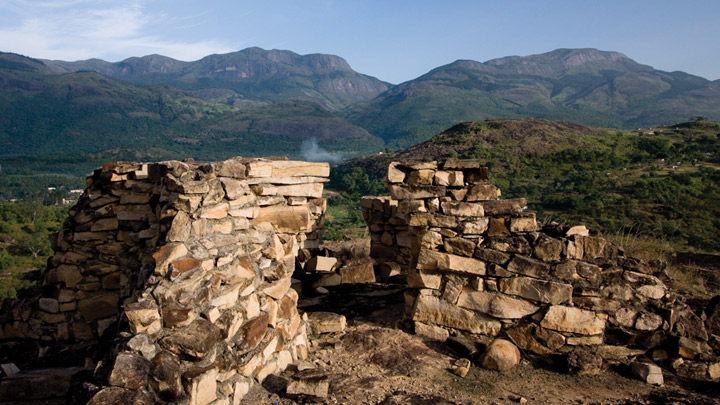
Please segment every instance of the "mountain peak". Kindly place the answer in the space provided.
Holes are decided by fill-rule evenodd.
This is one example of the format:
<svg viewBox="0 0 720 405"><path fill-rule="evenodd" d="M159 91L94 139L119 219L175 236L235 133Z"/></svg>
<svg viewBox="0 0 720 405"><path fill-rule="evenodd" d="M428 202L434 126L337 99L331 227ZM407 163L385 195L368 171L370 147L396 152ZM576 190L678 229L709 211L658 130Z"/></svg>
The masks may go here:
<svg viewBox="0 0 720 405"><path fill-rule="evenodd" d="M526 56L512 56L489 60L484 64L506 71L519 74L532 74L557 77L572 69L596 66L613 70L633 71L646 70L646 66L640 65L622 53L588 48L572 49L562 48L545 53Z"/></svg>

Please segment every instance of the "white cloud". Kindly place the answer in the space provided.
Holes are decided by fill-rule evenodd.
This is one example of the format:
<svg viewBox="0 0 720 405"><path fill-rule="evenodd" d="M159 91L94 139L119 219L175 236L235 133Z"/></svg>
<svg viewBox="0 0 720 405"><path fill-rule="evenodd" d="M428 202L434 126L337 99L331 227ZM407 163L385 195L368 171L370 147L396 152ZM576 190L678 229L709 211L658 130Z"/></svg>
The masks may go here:
<svg viewBox="0 0 720 405"><path fill-rule="evenodd" d="M218 41L204 40L186 42L163 38L149 31L163 32L163 25L173 19L161 14L148 12L147 0L126 3L106 0L58 0L42 1L20 0L4 0L0 5L0 41L2 50L39 58L73 60L97 57L113 61L131 56L139 56L156 53L182 60L195 60L209 54L229 52L236 49Z"/></svg>

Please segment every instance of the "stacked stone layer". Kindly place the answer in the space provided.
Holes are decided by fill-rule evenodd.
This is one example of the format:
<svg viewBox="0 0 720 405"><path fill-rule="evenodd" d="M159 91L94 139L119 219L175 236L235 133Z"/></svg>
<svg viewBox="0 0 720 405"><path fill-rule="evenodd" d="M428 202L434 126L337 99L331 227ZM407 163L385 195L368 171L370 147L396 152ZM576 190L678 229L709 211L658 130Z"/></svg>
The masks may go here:
<svg viewBox="0 0 720 405"><path fill-rule="evenodd" d="M36 295L22 302L8 303L0 323L0 338L5 351L35 340L48 358L69 345L97 346L111 341L118 354L104 359L107 375L95 376L109 386L96 394L98 403L118 397L152 401L187 401L193 404L206 404L217 400L238 403L251 384L307 355L306 325L297 311L297 294L290 286L298 249L316 247L326 205L321 196L329 171L328 164L280 160L236 158L221 162L209 163L171 161L149 164L122 162L107 164L87 179L87 188L55 240L54 252Z"/></svg>
<svg viewBox="0 0 720 405"><path fill-rule="evenodd" d="M648 263L624 255L621 249L603 238L591 236L583 226L569 228L554 224L540 228L533 213L526 211L526 199L501 199L499 189L488 182L487 168L480 167L477 161L450 159L440 166L437 162L391 163L387 176L391 197L365 197L362 204L372 239L372 255L381 266L398 263L407 274L406 314L414 323L416 333L439 340L458 334L470 334L486 344L499 337L508 338L523 350L544 356L586 349L608 361L644 354L672 362L678 373L713 379L720 377L720 363L716 354L720 349L720 335L708 331L718 330L719 304L701 314L695 313L668 290L659 277L664 267L660 261Z"/></svg>

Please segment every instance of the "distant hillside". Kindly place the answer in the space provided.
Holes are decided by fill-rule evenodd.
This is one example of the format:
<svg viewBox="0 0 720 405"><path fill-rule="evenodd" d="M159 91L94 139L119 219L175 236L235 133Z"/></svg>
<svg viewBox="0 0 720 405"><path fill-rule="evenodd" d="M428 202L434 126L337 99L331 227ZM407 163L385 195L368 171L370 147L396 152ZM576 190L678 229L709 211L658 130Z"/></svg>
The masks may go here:
<svg viewBox="0 0 720 405"><path fill-rule="evenodd" d="M383 179L389 162L411 160L444 160L450 157L473 158L490 167L490 180L501 188L504 197L527 197L533 210L538 211L540 221L554 220L571 224L585 223L594 232L657 238L679 250L719 251L720 215L720 123L698 118L693 121L641 131L609 130L538 119L507 119L467 122L453 126L423 143L391 153L382 153L346 162L333 170L331 186L338 190L358 194L388 194Z"/></svg>
<svg viewBox="0 0 720 405"><path fill-rule="evenodd" d="M698 114L720 120L720 84L699 77L680 72L663 72L638 63L619 53L599 51L594 49L560 49L547 53L524 57L515 56L491 60L484 63L462 60L437 68L420 77L390 89L371 101L348 109L345 114L349 121L384 139L391 146L408 146L424 140L456 122L503 117L514 118L533 117L567 121L605 127L626 128L648 127L666 123L680 122Z"/></svg>
<svg viewBox="0 0 720 405"><path fill-rule="evenodd" d="M210 55L193 62L184 62L160 55L133 57L114 64L97 59L73 62L43 60L52 71L62 73L90 70L111 77L135 83L172 86L180 89L192 91L196 96L205 100L243 107L259 103L275 102L290 99L312 101L331 110L337 110L359 102L368 101L389 88L388 84L372 77L355 72L344 59L337 56L321 54L299 55L290 51L278 50L264 50L260 48L248 48L241 51L218 55Z"/></svg>
<svg viewBox="0 0 720 405"><path fill-rule="evenodd" d="M51 73L40 61L12 54L0 54L0 182L0 198L21 195L20 190L44 188L49 185L68 182L57 175L84 176L103 161L120 159L151 160L176 158L219 159L235 156L284 155L301 159L308 143L326 150L336 157L359 156L381 149L384 142L312 102L299 100L265 104L243 109L200 100L191 93L171 87L134 84L89 71L60 74ZM40 177L44 173L48 176L43 184Z"/></svg>

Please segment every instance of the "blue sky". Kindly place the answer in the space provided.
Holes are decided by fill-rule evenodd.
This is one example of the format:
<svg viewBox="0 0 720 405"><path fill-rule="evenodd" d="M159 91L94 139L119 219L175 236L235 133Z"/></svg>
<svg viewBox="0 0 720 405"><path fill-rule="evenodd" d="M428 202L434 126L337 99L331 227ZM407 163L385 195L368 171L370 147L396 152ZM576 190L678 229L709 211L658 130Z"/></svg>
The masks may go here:
<svg viewBox="0 0 720 405"><path fill-rule="evenodd" d="M410 80L436 67L461 59L483 61L504 56L537 54L560 48L593 48L621 52L638 62L666 71L680 70L713 80L720 79L720 1L714 0L594 0L516 0L494 1L446 0L442 1L410 0L212 0L200 1L178 0L1 0L0 5L0 50L38 58L72 60L99 58L110 61L156 53L187 61L196 60L209 54L230 52L254 46L270 49L287 49L301 54L325 53L343 56L355 70L394 83Z"/></svg>

